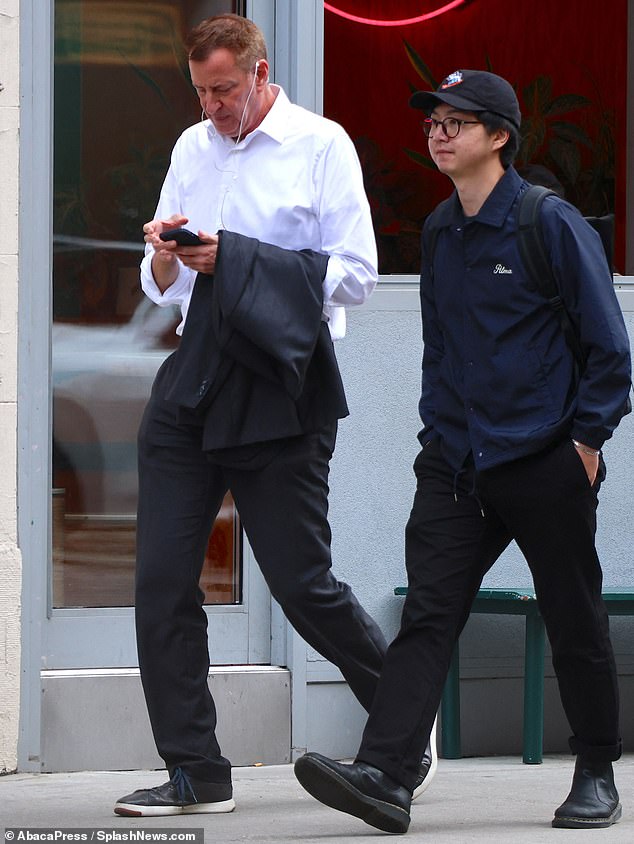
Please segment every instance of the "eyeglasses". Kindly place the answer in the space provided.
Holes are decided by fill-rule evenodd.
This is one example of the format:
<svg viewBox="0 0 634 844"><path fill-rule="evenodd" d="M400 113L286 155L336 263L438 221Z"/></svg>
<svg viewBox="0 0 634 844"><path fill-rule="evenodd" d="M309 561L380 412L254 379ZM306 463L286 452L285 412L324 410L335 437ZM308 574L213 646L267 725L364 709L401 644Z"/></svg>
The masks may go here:
<svg viewBox="0 0 634 844"><path fill-rule="evenodd" d="M482 122L475 120L464 120L451 117L447 117L441 121L431 118L426 118L423 122L423 130L426 137L430 137L432 133L440 126L443 133L449 139L455 138L459 133L463 125L468 124L478 124Z"/></svg>

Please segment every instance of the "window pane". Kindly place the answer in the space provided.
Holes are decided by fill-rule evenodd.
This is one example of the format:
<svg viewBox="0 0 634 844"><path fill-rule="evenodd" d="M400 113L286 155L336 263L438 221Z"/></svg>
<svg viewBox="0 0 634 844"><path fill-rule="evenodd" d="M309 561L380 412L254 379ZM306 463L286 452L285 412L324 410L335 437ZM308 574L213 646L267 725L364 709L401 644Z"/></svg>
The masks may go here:
<svg viewBox="0 0 634 844"><path fill-rule="evenodd" d="M354 140L360 154L373 213L382 273L417 273L419 269L419 231L426 216L451 190L450 182L436 171L429 159L421 125L423 113L407 106L412 90L433 90L446 75L459 68L489 69L508 79L517 89L524 117L523 142L517 166L542 165L562 183L567 198L586 215L616 214L615 269L621 273L634 270L625 266L627 0L613 0L608 7L589 0L564 0L543 6L532 0L475 0L451 5L441 0L335 0L327 5L365 20L351 21L325 8L324 110L326 115L342 123ZM388 26L384 22L421 17L450 6L446 12L408 25Z"/></svg>
<svg viewBox="0 0 634 844"><path fill-rule="evenodd" d="M155 306L140 293L138 267L143 251L142 224L152 218L173 145L180 132L199 117L198 103L189 81L186 58L181 46L183 33L204 17L223 11L240 11L233 2L140 2L132 0L57 0L55 7L55 45L53 333L53 606L129 606L133 601L137 485L136 464L136 432L157 368L176 345L177 312ZM240 602L241 542L234 502L227 496L210 541L201 583L208 603Z"/></svg>

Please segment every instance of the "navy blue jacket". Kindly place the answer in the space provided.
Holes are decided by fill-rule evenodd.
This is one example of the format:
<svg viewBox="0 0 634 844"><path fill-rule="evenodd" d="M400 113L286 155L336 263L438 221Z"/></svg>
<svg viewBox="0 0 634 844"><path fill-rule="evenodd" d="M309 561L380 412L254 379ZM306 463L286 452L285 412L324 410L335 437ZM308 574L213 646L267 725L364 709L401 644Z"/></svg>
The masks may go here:
<svg viewBox="0 0 634 844"><path fill-rule="evenodd" d="M528 186L511 166L494 189L475 218L465 218L456 192L437 207L424 226L421 295L424 349L420 414L425 426L419 437L423 445L434 436L439 436L444 457L458 471L471 452L478 470L489 468L538 451L567 435L599 450L627 411L631 377L629 340L599 237L573 206L557 197L548 197L541 208L544 241L562 297L588 360L578 385L575 380L573 357L566 343L557 315L527 276L519 254L516 219L518 197ZM435 245L433 275L424 256L431 220L439 230Z"/></svg>

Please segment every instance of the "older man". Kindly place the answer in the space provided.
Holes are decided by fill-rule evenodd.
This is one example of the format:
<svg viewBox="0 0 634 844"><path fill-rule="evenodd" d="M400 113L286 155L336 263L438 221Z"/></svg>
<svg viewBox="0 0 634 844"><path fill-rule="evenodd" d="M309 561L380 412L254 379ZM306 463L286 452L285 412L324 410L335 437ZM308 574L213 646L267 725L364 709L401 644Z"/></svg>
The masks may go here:
<svg viewBox="0 0 634 844"><path fill-rule="evenodd" d="M114 806L118 815L140 816L229 812L234 808L230 762L223 757L215 736L216 712L207 684L209 661L205 614L198 584L207 538L226 491L230 490L265 580L291 623L314 648L338 666L364 708L371 706L386 646L381 631L356 600L349 586L338 581L331 572L330 531L327 519L329 462L335 445L337 421L349 413L331 342L345 333L345 306L362 304L377 283L376 248L359 163L352 142L339 125L290 103L282 88L270 83L266 47L260 30L248 19L227 13L203 21L186 38L192 82L202 109L202 122L185 130L175 146L154 219L145 225L146 254L141 267L142 289L157 305L181 305L180 347L160 368L139 432L139 488L136 619L140 671L155 741L169 773L169 782L124 796ZM188 225L198 245L182 245L182 234L170 231Z"/></svg>

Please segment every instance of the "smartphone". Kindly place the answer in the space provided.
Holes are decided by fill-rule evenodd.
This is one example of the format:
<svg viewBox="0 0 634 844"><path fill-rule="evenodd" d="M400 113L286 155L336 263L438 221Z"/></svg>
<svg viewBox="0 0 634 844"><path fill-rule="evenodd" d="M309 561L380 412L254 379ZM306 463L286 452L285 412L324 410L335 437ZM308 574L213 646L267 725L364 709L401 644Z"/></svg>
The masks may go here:
<svg viewBox="0 0 634 844"><path fill-rule="evenodd" d="M162 241L176 241L179 246L194 246L203 245L203 241L194 233L184 228L177 228L160 233L159 237Z"/></svg>

